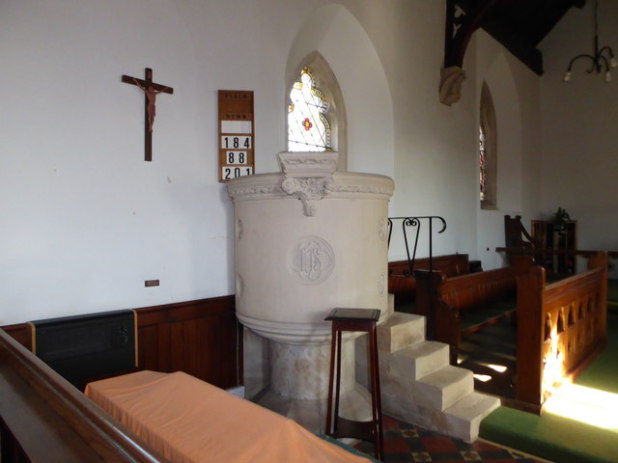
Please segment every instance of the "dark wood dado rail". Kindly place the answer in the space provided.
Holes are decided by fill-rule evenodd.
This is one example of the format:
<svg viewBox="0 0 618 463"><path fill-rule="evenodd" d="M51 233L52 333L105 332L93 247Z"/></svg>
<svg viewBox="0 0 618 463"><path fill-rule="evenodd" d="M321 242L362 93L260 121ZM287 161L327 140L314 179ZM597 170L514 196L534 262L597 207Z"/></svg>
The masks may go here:
<svg viewBox="0 0 618 463"><path fill-rule="evenodd" d="M233 295L135 309L137 322L138 338L139 368L164 372L183 371L205 381L222 388L229 388L242 383L242 368L240 362L242 351L237 320L235 314L235 300ZM31 351L32 338L30 324L20 324L2 327L8 334Z"/></svg>
<svg viewBox="0 0 618 463"><path fill-rule="evenodd" d="M183 371L204 381L224 389L242 384L242 346L240 332L241 325L237 321L235 311L235 297L231 295L137 309L139 368L164 372Z"/></svg>
<svg viewBox="0 0 618 463"><path fill-rule="evenodd" d="M529 273L518 278L517 287L517 400L537 412L541 410L543 403L550 393L554 382L575 376L598 355L607 343L607 298L608 258L606 252L598 252L588 260L588 271L547 285L543 267L534 267Z"/></svg>
<svg viewBox="0 0 618 463"><path fill-rule="evenodd" d="M68 463L119 462L152 463L169 461L148 450L147 446L90 401L80 392L0 328L0 460L4 463Z"/></svg>

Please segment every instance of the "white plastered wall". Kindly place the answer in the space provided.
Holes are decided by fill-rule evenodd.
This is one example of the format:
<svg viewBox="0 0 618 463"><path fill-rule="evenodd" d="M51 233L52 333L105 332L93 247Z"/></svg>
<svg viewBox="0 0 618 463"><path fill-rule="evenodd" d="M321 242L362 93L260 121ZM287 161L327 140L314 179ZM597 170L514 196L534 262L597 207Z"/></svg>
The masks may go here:
<svg viewBox="0 0 618 463"><path fill-rule="evenodd" d="M539 154L537 121L538 117L538 77L501 47L483 31L476 31L473 43L477 61L475 114L477 118L475 135L478 131L479 104L482 82L486 82L491 93L496 114L497 146L497 188L495 209L481 209L478 199L478 169L476 177L478 259L480 259L485 270L500 267L506 264L503 254L495 251L496 247L504 247L504 216L508 214L512 216L521 215L523 225L529 230L531 217L535 217L537 210L536 186L538 181L537 158ZM477 170L478 168L478 152L475 153Z"/></svg>
<svg viewBox="0 0 618 463"><path fill-rule="evenodd" d="M559 207L565 208L578 223L578 248L583 249L595 249L618 250L618 183L616 179L618 168L618 68L613 68L613 81L605 84L603 74L586 74L590 61L580 60L574 64L570 83L562 83L562 77L571 58L582 53L592 54L593 21L592 2L588 2L584 9L571 9L541 45L545 58L547 72L541 81L542 97L542 137L543 153L541 167L543 180L540 184L540 217L549 220ZM599 46L609 45L618 53L618 2L609 0L599 1ZM611 276L618 276L615 270Z"/></svg>
<svg viewBox="0 0 618 463"><path fill-rule="evenodd" d="M443 55L444 1L394 0L387 4L373 0L261 0L255 3L242 0L108 0L104 2L77 0L7 0L0 3L0 217L0 277L4 286L0 294L0 325L71 314L145 306L232 294L234 290L232 205L217 175L217 89L255 91L256 173L278 171L275 153L285 149L286 74L306 53L317 47L332 67L344 95L348 119L348 170L387 174L397 181L390 207L392 215L441 215L448 221L448 230L434 240L434 255L463 251L476 259L477 243L478 190L476 169L477 53L468 52L462 100L449 108L438 102L438 84ZM175 88L173 95L158 95L153 138L153 162L143 162L143 94L134 86L121 83L121 74L142 77L146 67L153 68L155 81ZM538 96L527 71L517 70L515 80L522 113L523 152L528 152L537 120L531 102ZM324 11L333 14L312 44L302 31ZM401 244L393 243L391 260L405 256ZM160 279L160 287L144 288L144 280ZM502 226L485 231L502 237ZM522 210L531 209L524 191ZM426 254L426 242L418 255Z"/></svg>
<svg viewBox="0 0 618 463"><path fill-rule="evenodd" d="M345 6L333 4L315 9L308 15L294 40L289 53L286 68L287 81L291 82L298 67L304 58L314 51L318 51L328 63L340 86L347 114L347 170L352 172L375 173L392 177L394 173L393 128L393 111L389 86L378 55L369 37L358 21Z"/></svg>

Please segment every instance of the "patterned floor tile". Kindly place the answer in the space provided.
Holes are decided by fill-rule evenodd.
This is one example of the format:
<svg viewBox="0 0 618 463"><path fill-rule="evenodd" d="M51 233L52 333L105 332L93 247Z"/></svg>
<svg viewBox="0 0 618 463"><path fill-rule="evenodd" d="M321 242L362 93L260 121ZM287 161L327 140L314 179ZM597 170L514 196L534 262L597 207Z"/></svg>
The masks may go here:
<svg viewBox="0 0 618 463"><path fill-rule="evenodd" d="M478 440L472 444L412 425L385 416L383 420L385 463L462 463L469 462L492 463L541 463L541 462L517 452L482 440ZM368 454L373 454L372 443L362 442L355 447Z"/></svg>

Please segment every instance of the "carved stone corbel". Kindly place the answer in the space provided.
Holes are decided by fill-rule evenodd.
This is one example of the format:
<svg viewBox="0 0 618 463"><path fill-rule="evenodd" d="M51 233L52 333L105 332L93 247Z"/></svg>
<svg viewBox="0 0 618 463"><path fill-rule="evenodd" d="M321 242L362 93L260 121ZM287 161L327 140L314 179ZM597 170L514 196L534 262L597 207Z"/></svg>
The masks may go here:
<svg viewBox="0 0 618 463"><path fill-rule="evenodd" d="M446 0L446 9L445 40L444 59L439 88L439 96L442 103L450 106L461 98L461 85L466 76L462 68L466 49L473 34L481 25L498 3L499 0L480 0L467 10L463 9L457 0Z"/></svg>
<svg viewBox="0 0 618 463"><path fill-rule="evenodd" d="M309 217L316 215L316 202L329 193L327 186L331 181L337 165L338 153L332 152L283 152L278 154L278 158L283 174L281 189L286 193L297 197L302 202L304 215Z"/></svg>
<svg viewBox="0 0 618 463"><path fill-rule="evenodd" d="M461 86L466 77L465 71L458 66L453 66L441 69L441 76L439 92L440 102L446 105L450 106L461 98Z"/></svg>

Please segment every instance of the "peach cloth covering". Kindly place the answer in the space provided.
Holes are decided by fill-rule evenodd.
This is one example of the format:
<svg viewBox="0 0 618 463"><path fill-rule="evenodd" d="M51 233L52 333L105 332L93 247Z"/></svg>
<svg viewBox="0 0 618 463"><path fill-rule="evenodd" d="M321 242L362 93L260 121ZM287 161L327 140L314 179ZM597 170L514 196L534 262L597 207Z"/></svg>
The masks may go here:
<svg viewBox="0 0 618 463"><path fill-rule="evenodd" d="M316 436L293 421L182 372L170 373L161 373L150 371L142 371L94 382L87 386L85 394L164 456L175 463L203 462L216 463L300 463L304 462L321 463L368 463L367 459L350 453Z"/></svg>

